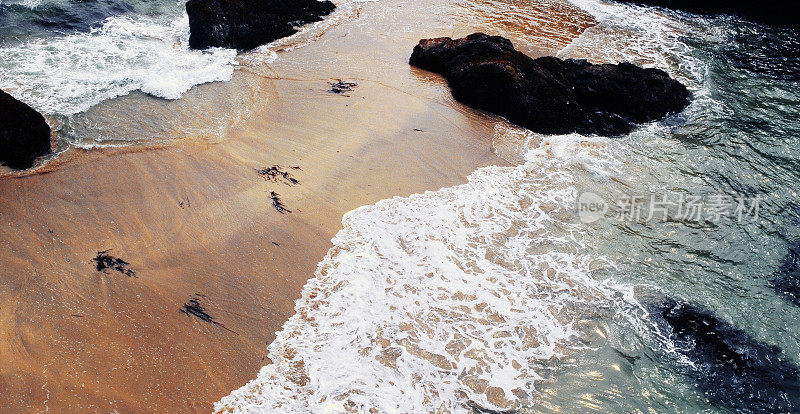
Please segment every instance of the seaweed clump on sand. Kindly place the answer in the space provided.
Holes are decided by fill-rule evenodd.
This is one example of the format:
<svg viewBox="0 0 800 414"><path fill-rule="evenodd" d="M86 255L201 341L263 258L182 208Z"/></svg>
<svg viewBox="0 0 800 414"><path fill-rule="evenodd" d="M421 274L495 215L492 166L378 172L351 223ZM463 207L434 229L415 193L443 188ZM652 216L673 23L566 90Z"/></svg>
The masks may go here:
<svg viewBox="0 0 800 414"><path fill-rule="evenodd" d="M216 320L207 312L201 301L206 296L200 293L196 293L181 307L180 312L188 316L193 316L204 322L211 323L231 332L235 333Z"/></svg>
<svg viewBox="0 0 800 414"><path fill-rule="evenodd" d="M721 319L712 313L695 305L667 298L662 303L650 306L650 318L674 346L669 347L692 363L686 366L686 374L692 378L711 404L737 412L800 412L800 383L798 377L800 370L782 358L782 349L754 339L744 331Z"/></svg>
<svg viewBox="0 0 800 414"><path fill-rule="evenodd" d="M280 213L283 214L287 213L291 213L292 211L287 208L285 204L283 204L280 198L278 193L271 191L270 194L270 199L271 197L273 207Z"/></svg>
<svg viewBox="0 0 800 414"><path fill-rule="evenodd" d="M339 94L344 94L353 90L357 85L357 83L351 82L346 82L340 79L337 79L337 82L329 82L331 87L329 91L330 93Z"/></svg>
<svg viewBox="0 0 800 414"><path fill-rule="evenodd" d="M129 267L130 263L122 259L107 254L112 250L108 249L97 253L96 257L92 260L96 265L96 271L106 273L110 270L118 272L128 277L136 277L135 272Z"/></svg>
<svg viewBox="0 0 800 414"><path fill-rule="evenodd" d="M266 180L273 182L277 182L280 178L287 184L292 185L296 185L300 182L295 178L292 175L289 171L283 169L277 165L273 165L273 166L255 170L256 172ZM301 167L291 167L291 169L299 170Z"/></svg>

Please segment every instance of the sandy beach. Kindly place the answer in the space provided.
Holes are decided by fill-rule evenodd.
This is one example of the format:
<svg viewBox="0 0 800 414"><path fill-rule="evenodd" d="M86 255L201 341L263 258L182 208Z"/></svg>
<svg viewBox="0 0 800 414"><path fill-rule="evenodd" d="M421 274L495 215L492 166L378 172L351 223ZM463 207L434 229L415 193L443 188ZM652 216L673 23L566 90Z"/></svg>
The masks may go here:
<svg viewBox="0 0 800 414"><path fill-rule="evenodd" d="M346 211L380 200L460 184L479 166L508 164L493 153L491 138L498 118L456 104L442 78L410 67L406 60L419 38L494 30L475 10L454 15L419 12L421 6L402 1L382 1L380 7L397 10L393 14L379 14L377 5L367 4L301 48L279 52L275 63L259 64L256 59L243 63L230 82L200 85L169 105L140 94L108 101L93 110L99 113L125 107L134 120L136 104L158 102L165 114L177 107L196 105L211 109L210 119L231 108L225 97L236 96L245 115L220 133L186 133L178 122L165 144L119 148L71 149L35 172L0 176L0 411L109 412L209 412L215 401L252 379L260 367L267 364L266 347L293 311L295 299L328 249ZM589 17L554 1L548 22L526 22L542 29L536 33L502 29L530 54L552 53L592 23ZM131 276L109 269L97 271L92 258L104 251L129 263ZM265 179L256 170L278 165L300 183ZM217 324L179 311L194 297ZM335 94L328 91L337 78L358 84L349 93ZM290 211L282 214L273 207L272 191ZM536 35L551 39L534 51ZM444 10L459 9L443 2L430 7Z"/></svg>

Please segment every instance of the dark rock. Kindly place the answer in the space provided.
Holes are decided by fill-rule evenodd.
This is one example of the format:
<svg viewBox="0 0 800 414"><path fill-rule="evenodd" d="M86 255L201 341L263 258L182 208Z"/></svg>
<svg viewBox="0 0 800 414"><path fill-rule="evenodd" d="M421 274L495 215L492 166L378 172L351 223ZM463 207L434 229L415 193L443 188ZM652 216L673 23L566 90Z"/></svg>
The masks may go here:
<svg viewBox="0 0 800 414"><path fill-rule="evenodd" d="M515 50L509 39L477 33L461 39L442 38L421 40L414 50L410 60L411 65L442 74L447 80L456 99L472 107L500 114L514 123L540 133L561 134L576 132L584 134L619 135L631 131L635 124L661 119L668 114L680 111L688 105L690 94L683 85L659 69L644 69L628 63L595 65L583 60L564 60L554 57L531 58Z"/></svg>
<svg viewBox="0 0 800 414"><path fill-rule="evenodd" d="M296 27L307 23L319 21L336 8L330 1L304 0L188 0L186 5L190 26L190 48L203 49L210 47L221 47L248 50L277 39L291 35L299 31Z"/></svg>
<svg viewBox="0 0 800 414"><path fill-rule="evenodd" d="M780 348L757 341L742 330L720 319L710 312L690 304L669 299L658 305L651 306L650 312L651 318L674 345L676 351L691 362L692 366L686 366L687 374L693 378L699 388L713 405L739 412L798 412L800 408L800 384L798 377L800 370L782 358Z"/></svg>
<svg viewBox="0 0 800 414"><path fill-rule="evenodd" d="M764 0L760 1L744 0L706 0L702 1L694 0L622 0L628 3L635 3L661 7L698 14L715 15L735 15L756 22L785 27L799 27L800 17L800 2L789 0Z"/></svg>
<svg viewBox="0 0 800 414"><path fill-rule="evenodd" d="M50 128L43 116L24 103L17 100L0 89L0 162L11 168L18 169L30 168L36 158L50 152Z"/></svg>
<svg viewBox="0 0 800 414"><path fill-rule="evenodd" d="M467 402L467 406L472 414L513 414L518 411L512 410L501 410L487 409L472 401Z"/></svg>
<svg viewBox="0 0 800 414"><path fill-rule="evenodd" d="M776 272L776 276L772 283L775 292L794 304L800 307L800 242L789 248L789 251L780 267Z"/></svg>

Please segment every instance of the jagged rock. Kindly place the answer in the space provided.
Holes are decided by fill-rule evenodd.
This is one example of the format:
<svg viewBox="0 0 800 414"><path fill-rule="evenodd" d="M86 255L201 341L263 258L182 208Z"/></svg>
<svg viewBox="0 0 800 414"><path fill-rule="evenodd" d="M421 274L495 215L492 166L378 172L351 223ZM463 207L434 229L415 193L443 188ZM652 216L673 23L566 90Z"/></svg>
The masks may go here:
<svg viewBox="0 0 800 414"><path fill-rule="evenodd" d="M0 90L0 163L15 169L26 169L31 167L35 159L50 152L50 128L43 116L24 103L19 101L10 95Z"/></svg>
<svg viewBox="0 0 800 414"><path fill-rule="evenodd" d="M729 409L736 412L798 412L800 408L800 385L798 368L783 359L781 349L753 339L744 331L720 319L712 313L697 306L668 298L658 305L651 306L650 316L653 321L673 344L676 351L692 363L686 367L687 373L696 383L713 405Z"/></svg>
<svg viewBox="0 0 800 414"><path fill-rule="evenodd" d="M777 0L748 1L738 0L706 0L702 1L694 0L622 0L628 3L635 3L661 7L698 14L717 15L723 14L734 15L753 21L770 25L795 28L800 27L800 5L797 1Z"/></svg>
<svg viewBox="0 0 800 414"><path fill-rule="evenodd" d="M191 48L200 49L211 47L221 47L248 50L277 39L291 35L298 31L295 27L308 23L318 21L335 9L335 5L329 1L305 0L188 0L186 6L190 27L190 36L189 43Z"/></svg>
<svg viewBox="0 0 800 414"><path fill-rule="evenodd" d="M561 134L576 132L584 134L618 135L630 132L635 124L661 119L668 114L680 111L688 105L690 94L683 85L659 69L644 69L628 63L595 65L583 60L564 60L554 57L531 58L515 50L509 39L477 33L461 39L441 38L421 40L412 53L409 64L441 74L448 80L454 97L467 105L499 114L514 123L540 133Z"/></svg>

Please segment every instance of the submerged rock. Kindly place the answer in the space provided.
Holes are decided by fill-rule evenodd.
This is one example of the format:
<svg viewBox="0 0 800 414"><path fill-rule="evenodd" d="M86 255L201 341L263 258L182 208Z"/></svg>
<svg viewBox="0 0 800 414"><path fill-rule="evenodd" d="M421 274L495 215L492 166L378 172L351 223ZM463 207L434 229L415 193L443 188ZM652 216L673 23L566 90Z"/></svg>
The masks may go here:
<svg viewBox="0 0 800 414"><path fill-rule="evenodd" d="M652 319L675 346L675 350L692 363L687 372L713 405L737 411L750 412L798 412L800 408L800 370L782 359L780 348L759 342L740 329L720 319L710 312L688 303L667 299L660 304L651 307L650 312Z"/></svg>
<svg viewBox="0 0 800 414"><path fill-rule="evenodd" d="M789 251L783 262L777 271L776 276L772 283L773 287L776 292L787 300L800 307L800 242L789 248Z"/></svg>
<svg viewBox="0 0 800 414"><path fill-rule="evenodd" d="M673 9L697 14L718 15L722 14L735 15L753 21L776 26L800 28L800 3L796 1L782 0L764 0L756 2L749 0L706 0L702 1L694 0L622 0L628 3L636 3Z"/></svg>
<svg viewBox="0 0 800 414"><path fill-rule="evenodd" d="M442 74L448 81L455 99L472 107L500 114L514 123L540 133L561 134L576 132L584 134L620 135L631 131L635 124L658 120L671 113L680 111L688 105L690 96L685 86L658 69L644 69L628 63L595 65L583 60L564 60L554 57L531 58L515 50L509 39L477 33L461 39L441 38L421 40L412 53L409 64Z"/></svg>
<svg viewBox="0 0 800 414"><path fill-rule="evenodd" d="M190 36L189 43L191 48L200 49L211 47L221 47L247 50L286 36L292 35L298 31L296 27L307 23L319 21L335 9L335 5L329 1L305 0L188 0L186 6L190 27Z"/></svg>
<svg viewBox="0 0 800 414"><path fill-rule="evenodd" d="M24 103L19 101L10 95L0 90L0 163L15 169L26 169L31 167L35 159L50 152L50 128L43 116Z"/></svg>

